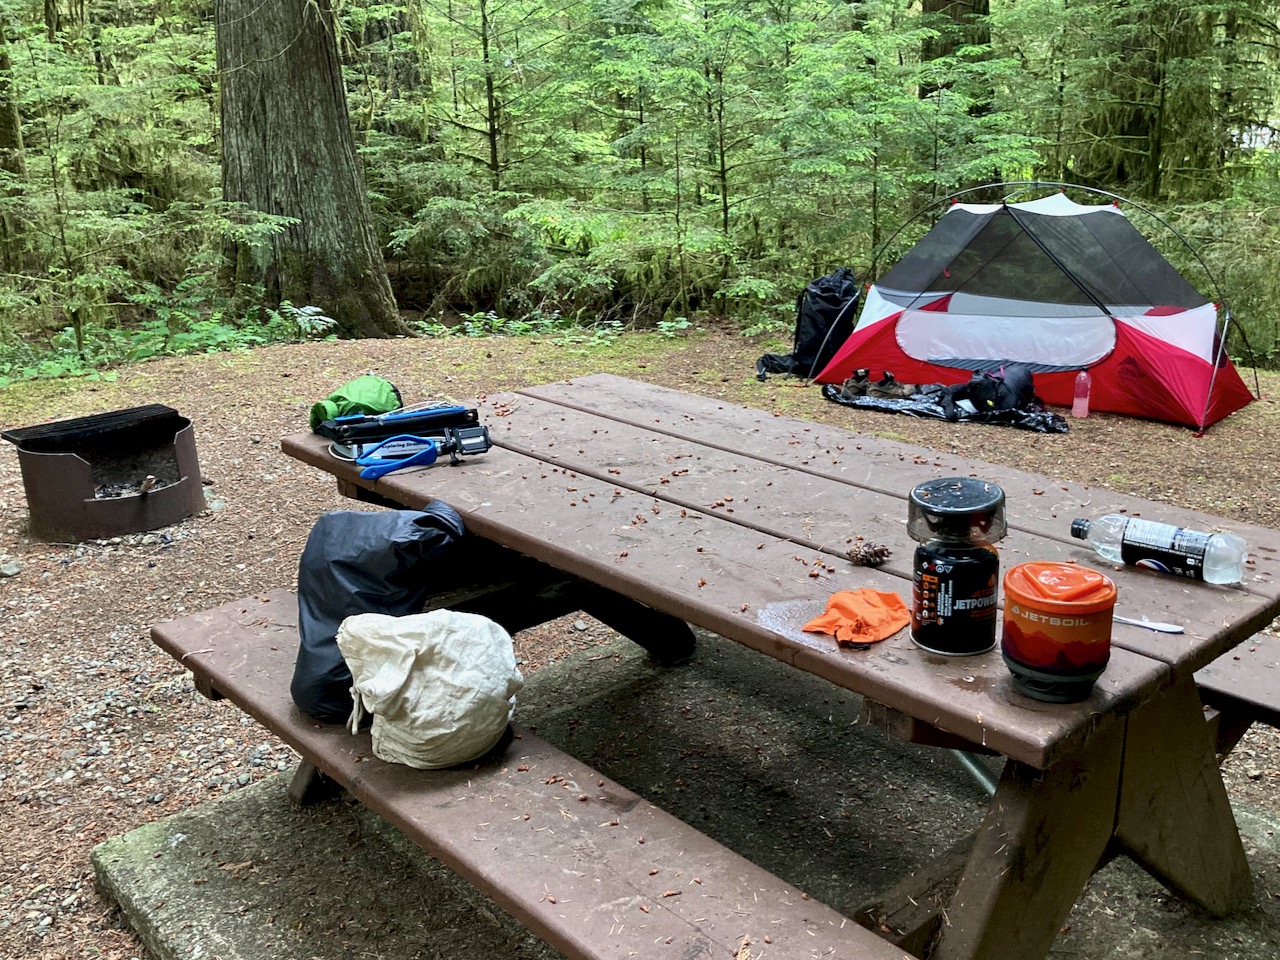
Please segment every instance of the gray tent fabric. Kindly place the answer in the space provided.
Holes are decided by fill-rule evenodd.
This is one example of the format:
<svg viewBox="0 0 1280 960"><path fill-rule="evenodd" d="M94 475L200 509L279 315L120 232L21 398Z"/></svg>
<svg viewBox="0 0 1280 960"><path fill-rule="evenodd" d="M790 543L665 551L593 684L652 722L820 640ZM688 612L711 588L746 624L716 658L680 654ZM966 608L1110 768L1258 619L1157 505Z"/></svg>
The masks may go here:
<svg viewBox="0 0 1280 960"><path fill-rule="evenodd" d="M1100 306L1161 304L1189 309L1209 302L1168 261L1164 259L1125 216L1071 217L1036 213L1007 204L990 213L972 213L961 208L950 212L876 284L888 290L929 291L930 295L966 290L981 291L983 296L1010 300Z"/></svg>

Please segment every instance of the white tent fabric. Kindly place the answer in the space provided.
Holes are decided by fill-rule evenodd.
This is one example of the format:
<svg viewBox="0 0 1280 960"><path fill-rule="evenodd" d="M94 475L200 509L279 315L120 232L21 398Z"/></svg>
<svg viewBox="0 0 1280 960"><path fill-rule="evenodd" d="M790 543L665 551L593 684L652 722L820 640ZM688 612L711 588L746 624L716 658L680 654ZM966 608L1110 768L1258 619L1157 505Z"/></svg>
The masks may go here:
<svg viewBox="0 0 1280 960"><path fill-rule="evenodd" d="M1171 314L1124 317L1117 316L1117 320L1131 327L1187 352L1209 363L1214 362L1217 344L1216 329L1216 308L1213 303L1190 310Z"/></svg>
<svg viewBox="0 0 1280 960"><path fill-rule="evenodd" d="M1124 216L1123 212L1113 204L1080 204L1070 199L1063 193L1055 193L1042 198L1013 204L1021 211L1046 216L1076 216L1084 214L1104 214L1108 213ZM997 212L1008 205L1004 203L978 204L954 203L950 209L985 215Z"/></svg>
<svg viewBox="0 0 1280 960"><path fill-rule="evenodd" d="M1095 364L1110 353L1116 342L1115 323L1111 318L1096 313L1092 316L1037 317L1035 323L1028 323L1026 316L967 315L957 312L942 313L924 310L909 310L902 313L895 328L898 344L909 357L946 365L957 361L970 362L975 358L993 357L1040 366L1082 368Z"/></svg>

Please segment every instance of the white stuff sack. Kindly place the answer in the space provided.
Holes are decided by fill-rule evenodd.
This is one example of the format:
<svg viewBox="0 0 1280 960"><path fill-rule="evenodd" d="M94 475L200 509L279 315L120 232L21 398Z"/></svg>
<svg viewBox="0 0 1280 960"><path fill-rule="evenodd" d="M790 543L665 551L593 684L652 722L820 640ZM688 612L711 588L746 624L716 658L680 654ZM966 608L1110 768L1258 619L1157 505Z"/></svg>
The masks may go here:
<svg viewBox="0 0 1280 960"><path fill-rule="evenodd" d="M497 745L513 714L515 695L524 682L516 666L512 638L498 623L480 615L441 610L426 613L397 617L380 614L361 614L345 618L338 631L337 643L353 677L351 731L357 730L363 712L372 713L372 748L379 759L423 769L442 768L476 759Z"/></svg>

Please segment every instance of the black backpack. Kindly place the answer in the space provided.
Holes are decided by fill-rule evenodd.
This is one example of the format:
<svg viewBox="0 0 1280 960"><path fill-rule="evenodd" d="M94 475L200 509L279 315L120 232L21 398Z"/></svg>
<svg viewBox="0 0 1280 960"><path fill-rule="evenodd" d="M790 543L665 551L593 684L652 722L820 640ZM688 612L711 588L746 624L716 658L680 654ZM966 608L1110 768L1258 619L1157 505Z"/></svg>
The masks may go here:
<svg viewBox="0 0 1280 960"><path fill-rule="evenodd" d="M853 330L855 308L860 295L860 287L853 271L847 268L840 268L831 273L810 282L798 296L793 352L789 355L765 354L757 360L757 378L763 382L769 372L810 378L819 374Z"/></svg>

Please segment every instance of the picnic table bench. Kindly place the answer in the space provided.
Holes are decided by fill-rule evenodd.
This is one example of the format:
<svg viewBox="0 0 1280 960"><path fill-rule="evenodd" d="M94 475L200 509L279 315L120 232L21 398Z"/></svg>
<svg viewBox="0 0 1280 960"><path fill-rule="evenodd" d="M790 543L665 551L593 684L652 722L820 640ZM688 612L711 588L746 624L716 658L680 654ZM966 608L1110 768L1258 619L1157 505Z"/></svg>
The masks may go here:
<svg viewBox="0 0 1280 960"><path fill-rule="evenodd" d="M1009 535L999 548L1004 566L1032 559L1098 562L1068 531L1072 516L1128 512L1204 529L1221 521L1180 509L604 375L484 399L480 409L496 448L455 467L410 468L366 482L312 433L285 438L284 452L333 475L347 497L416 509L439 497L460 512L473 538L475 583L437 601L489 614L512 630L577 608L591 611L668 663L688 655L692 623L859 694L867 716L903 738L1007 757L990 809L976 836L943 867L895 891L863 916L914 952L944 958L1043 957L1088 878L1108 857L1126 853L1172 889L1220 915L1252 904L1251 876L1220 777L1195 678L1217 676L1222 708L1267 719L1269 697L1238 698L1216 664L1280 613L1280 533L1247 524L1230 524L1250 542L1255 558L1241 587L1221 588L1132 569L1108 570L1119 586L1118 613L1182 622L1186 633L1170 636L1116 624L1111 662L1085 703L1043 704L1016 693L998 652L953 659L921 651L903 632L867 650L849 650L800 629L834 591L867 586L910 595L905 496L917 483L942 476L976 476L999 483L1008 495ZM293 793L305 799L324 775L349 790L571 957L650 956L666 938L711 955L734 956L768 930L770 956L807 956L825 942L836 957L902 956L901 952L547 745L523 733L504 756L464 773L423 773L375 761L365 740L307 720L287 701L296 611L278 594L264 603L248 600L154 628L157 642L193 670L202 688L228 697L297 749L305 760ZM660 835L697 865L696 896L647 879L651 838ZM842 554L858 536L892 546L891 558L879 568L851 567ZM549 818L565 829L564 811L593 811L556 843L527 825ZM575 876L570 907L551 886ZM643 828L646 844L628 843Z"/></svg>
<svg viewBox="0 0 1280 960"><path fill-rule="evenodd" d="M199 689L210 697L230 699L297 751L303 762L289 790L300 803L323 796L325 782L340 785L570 958L754 956L766 942L769 957L839 956L862 960L904 960L899 949L528 732L520 729L502 756L483 763L428 773L375 759L367 730L353 737L342 724L320 724L299 713L288 694L297 647L297 602L290 591L273 591L154 627L155 642L192 669Z"/></svg>
<svg viewBox="0 0 1280 960"><path fill-rule="evenodd" d="M1280 638L1264 634L1259 634L1195 673L1195 679L1213 731L1219 755L1228 754L1252 724L1261 723L1280 728Z"/></svg>

